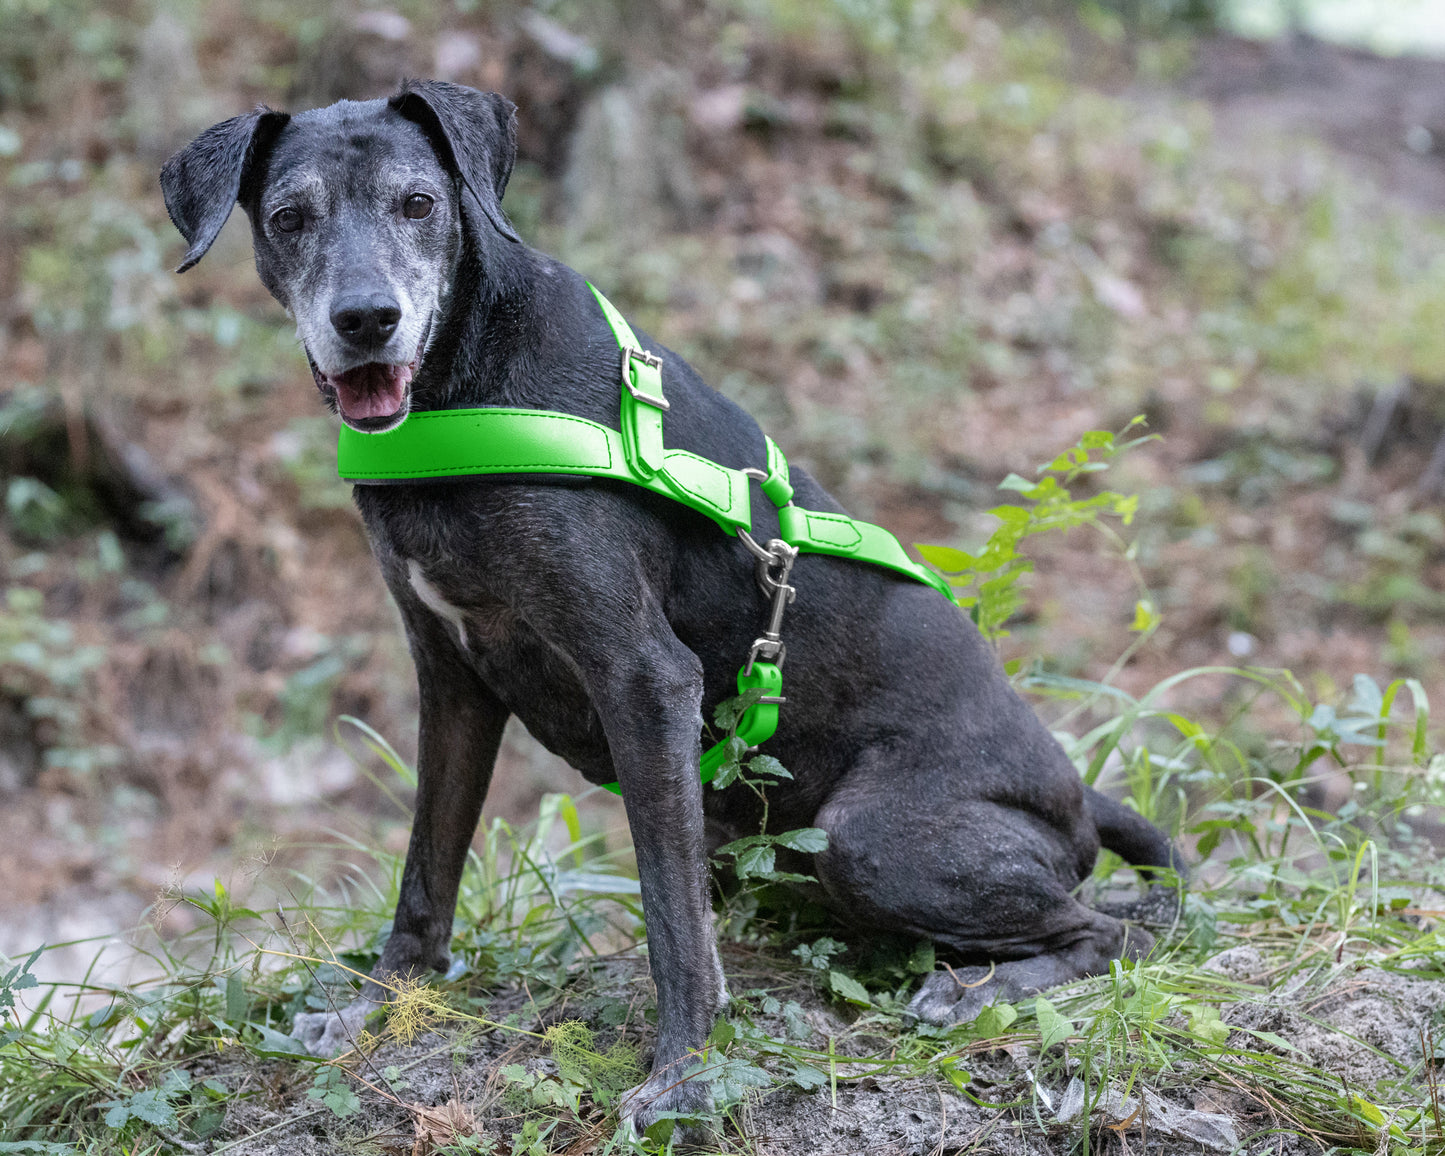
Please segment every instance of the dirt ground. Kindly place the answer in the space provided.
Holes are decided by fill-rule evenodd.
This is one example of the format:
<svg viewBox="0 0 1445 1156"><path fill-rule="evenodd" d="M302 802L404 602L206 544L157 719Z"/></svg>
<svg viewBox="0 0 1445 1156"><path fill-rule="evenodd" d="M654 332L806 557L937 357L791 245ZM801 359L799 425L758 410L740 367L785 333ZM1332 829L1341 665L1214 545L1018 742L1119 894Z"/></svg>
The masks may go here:
<svg viewBox="0 0 1445 1156"><path fill-rule="evenodd" d="M840 1058L837 1086L804 1091L789 1083L749 1095L728 1120L721 1149L765 1156L946 1156L968 1152L1062 1155L1077 1150L1085 1108L1079 1061L1057 1047L1045 1056L1023 1042L964 1055L967 1095L944 1080L867 1075L876 1065L858 1058L894 1045L885 1027L873 1035L851 1028L858 1015L825 1000L808 979L785 966L735 951L725 957L734 991L765 985L780 999L797 1001L812 1035L803 1039L779 1017L757 1016L755 1023L770 1033L823 1051L834 1038ZM193 1077L218 1076L232 1086L252 1086L273 1092L232 1108L214 1149L241 1156L329 1156L348 1144L371 1143L381 1153L410 1153L418 1128L415 1106L461 1105L473 1134L494 1136L504 1152L521 1129L522 1107L497 1074L506 1063L555 1074L557 1065L532 1043L494 1034L476 1038L434 1030L406 1045L384 1044L361 1070L373 1082L390 1065L401 1069L405 1083L390 1096L362 1090L363 1111L341 1122L305 1101L306 1072L289 1093L276 1066L231 1062L224 1055L196 1067ZM1252 946L1227 949L1206 966L1241 985L1239 1001L1222 1009L1222 1021L1233 1028L1225 1048L1293 1056L1365 1096L1419 1062L1421 1042L1445 1009L1445 984L1345 962L1272 987L1268 964ZM1144 1148L1163 1154L1319 1152L1320 1138L1278 1129L1268 1089L1199 1072L1172 1072L1169 1090L1160 1095L1121 1064L1116 1084L1088 1090L1089 1129L1098 1152L1122 1154ZM567 996L537 1016L518 990L494 993L487 1015L523 1012L519 1026L534 1031L563 1019L593 1017L599 1048L630 1037L646 1047L647 1031L627 1022L618 1027L595 1021L596 1009L610 997L643 1010L652 996L644 961L624 956L581 972L583 999ZM608 1136L599 1111L593 1144ZM570 1137L556 1133L550 1150L562 1150ZM578 1151L589 1134L576 1133ZM1423 1104L1429 1089L1415 1086Z"/></svg>
<svg viewBox="0 0 1445 1156"><path fill-rule="evenodd" d="M1401 199L1433 211L1445 211L1445 63L1431 58L1383 57L1302 37L1266 44L1222 37L1206 43L1185 89L1208 101L1222 130L1235 140L1266 133L1317 138L1371 181Z"/></svg>

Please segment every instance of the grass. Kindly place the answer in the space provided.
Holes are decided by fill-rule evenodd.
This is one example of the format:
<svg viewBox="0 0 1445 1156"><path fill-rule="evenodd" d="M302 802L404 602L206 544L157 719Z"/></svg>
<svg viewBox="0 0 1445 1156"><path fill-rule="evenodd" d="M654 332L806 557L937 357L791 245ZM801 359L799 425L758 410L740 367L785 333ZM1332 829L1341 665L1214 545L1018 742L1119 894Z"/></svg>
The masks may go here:
<svg viewBox="0 0 1445 1156"><path fill-rule="evenodd" d="M697 1064L719 1087L722 1110L740 1127L744 1107L780 1087L826 1099L867 1080L928 1080L1014 1121L1079 1140L1124 1127L1118 1104L1206 1088L1244 1098L1259 1126L1350 1150L1441 1151L1445 1143L1424 1031L1415 1061L1378 1051L1390 1073L1369 1086L1351 1086L1279 1032L1251 1025L1240 1010L1285 990L1296 1007L1363 970L1445 980L1445 943L1425 893L1440 894L1439 863L1408 826L1426 817L1445 786L1445 757L1430 751L1423 694L1403 683L1380 690L1363 678L1342 707L1311 703L1287 674L1243 669L1184 672L1179 678L1231 679L1240 694L1281 697L1297 715L1298 733L1288 741L1261 742L1245 700L1228 727L1211 733L1162 706L1168 685L1136 702L1106 688L1025 675L1024 684L1106 716L1071 744L1080 769L1121 776L1139 808L1174 827L1206 856L1163 953L1035 999L987 1008L975 1023L944 1030L911 1024L902 1013L919 973L932 968L931 952L825 940L760 917L728 923L732 944L748 946L767 981L743 990ZM205 914L206 927L176 941L146 940L156 980L117 989L91 983L35 985L36 956L15 964L0 983L0 1007L24 994L30 1011L12 1005L0 1054L0 1151L166 1153L232 1138L228 1117L244 1118L271 1096L334 1130L387 1106L467 1150L522 1151L630 1151L636 1146L611 1130L617 1096L640 1074L637 1031L617 1033L637 1012L608 990L607 967L639 934L636 884L579 839L573 800L554 795L525 831L495 822L467 863L451 976L437 987L409 988L356 1053L328 1063L299 1055L285 1033L296 1011L322 1005L374 963L400 864L375 848L353 847L380 868L341 893L306 892L271 915L239 905L218 881L209 893L171 896ZM394 1051L422 1037L430 1049L470 1056L484 1039L513 1060L496 1066L490 1114L460 1100L451 1115L409 1091ZM1001 1051L1026 1056L1029 1084L1003 1094L969 1074ZM1308 795L1324 762L1351 782L1350 801L1334 815L1310 806ZM1200 965L1239 944L1255 949L1266 973L1245 982ZM811 1005L832 1001L836 1030L820 1043L797 995ZM1087 1106L1067 1130L1053 1119L1072 1081ZM374 734L365 740L404 789L411 773ZM749 1151L745 1133L724 1139L723 1151ZM276 1095L286 1085L305 1086L304 1100ZM1115 865L1103 861L1097 882L1107 886Z"/></svg>
<svg viewBox="0 0 1445 1156"><path fill-rule="evenodd" d="M1226 630L1250 635L1265 658L1338 679L1363 668L1428 678L1441 670L1443 601L1429 580L1445 535L1439 516L1396 500L1395 482L1352 479L1326 433L1352 392L1417 379L1425 406L1445 373L1445 237L1437 220L1390 208L1328 166L1314 179L1292 145L1278 175L1244 174L1214 139L1206 110L1171 98L1143 107L1074 82L1087 57L1118 66L1117 36L1072 51L1060 23L961 4L709 0L671 46L616 26L622 5L547 4L551 17L594 39L603 56L656 51L699 79L668 99L679 106L725 82L746 89L743 119L716 156L696 148L668 162L692 173L699 202L675 218L664 212L643 243L620 233L580 238L555 179L524 159L506 199L527 240L572 262L731 395L861 516L970 526L992 481L1052 448L1059 425L1116 423L1147 408L1157 429L1173 423L1168 460L1143 495L1155 525L1134 559L1177 635L1223 655ZM114 16L68 0L12 4L26 30L0 52L0 177L12 191L0 229L7 289L17 302L13 398L0 408L0 431L24 443L24 411L57 397L126 414L126 434L198 493L193 523L216 534L188 545L185 517L164 520L177 557L165 562L95 519L96 496L44 473L46 453L5 477L1 540L16 598L0 606L0 713L19 715L43 753L22 774L111 807L149 756L109 734L105 719L129 714L135 648L163 655L183 635L188 660L236 689L215 711L218 729L288 742L323 729L322 716L369 702L377 724L399 733L410 676L385 611L359 616L340 590L383 599L289 325L256 283L241 228L186 279L169 273L179 240L154 189L155 161L137 134L150 98L115 83L151 36L152 0ZM282 104L294 78L317 72L322 5L268 6L257 22L214 0L190 24L220 113L263 97ZM1054 602L1016 629L1019 645L1097 679L1095 622ZM226 627L229 600L273 603L280 618L330 638L320 654L276 652L274 625ZM450 5L428 18L467 34L495 31L487 5ZM101 109L92 148L61 131L68 107ZM261 489L236 503L239 460ZM433 29L421 7L405 6L421 38ZM336 597L305 574L342 575ZM1232 529L1269 511L1269 531ZM1356 635L1379 666L1347 647Z"/></svg>
<svg viewBox="0 0 1445 1156"><path fill-rule="evenodd" d="M1422 824L1436 823L1445 793L1445 757L1432 748L1428 699L1419 681L1357 678L1343 702L1316 701L1288 671L1218 667L1181 671L1137 698L1107 683L1062 677L1034 666L1015 675L1021 689L1037 694L1085 781L1121 790L1139 811L1174 833L1200 861L1178 917L1151 958L1033 999L987 1007L973 1023L944 1029L917 1024L904 1014L913 987L936 964L931 944L850 941L759 869L758 884L728 896L719 920L736 1001L684 1078L709 1077L726 1122L720 1150L750 1152L752 1123L779 1091L829 1102L883 1080L951 1090L988 1122L1090 1148L1133 1129L1224 1129L1231 1145L1273 1132L1344 1150L1445 1151L1435 1066L1438 1013L1412 1006L1420 1040L1369 1042L1308 1012L1348 985L1445 979L1438 896L1445 878ZM351 1053L330 1061L304 1056L286 1033L295 1014L343 999L376 960L400 879L400 858L355 840L339 848L350 869L329 889L301 876L281 880L276 911L253 909L224 886L162 897L200 913L203 926L174 940L146 934L137 941L156 978L117 989L93 982L39 984L39 951L0 978L0 1152L231 1151L276 1110L362 1149L402 1130L420 1152L617 1152L665 1149L670 1121L638 1140L615 1129L618 1098L639 1076L651 1005L637 949L642 932L637 882L583 830L575 800L552 794L525 829L495 819L469 855L459 898L452 971L437 987L407 986ZM1052 485L1005 484L1031 504L999 508L1004 534L979 555L933 550L934 559L968 572L960 602L977 614L982 573L1011 569L1018 543L1038 529L1093 526L1129 557L1128 544L1094 515L1135 508L1123 495L1075 499L1068 489L1124 447L1093 433L1042 470ZM342 722L374 784L397 804L416 776L379 733L349 717ZM1172 705L1194 682L1208 683L1225 708L1223 725L1201 724ZM1301 1044L1304 1029L1367 1059L1368 1078ZM1104 892L1131 885L1115 857L1102 855L1092 886ZM746 786L763 793L782 771L754 759ZM1243 976L1216 962L1232 949L1247 949ZM438 1063L451 1076L452 1096L435 1088ZM1271 1026L1270 1014L1295 1024L1295 1040ZM1344 798L1330 810L1320 804L1326 785ZM1184 1104L1224 1105L1203 1117Z"/></svg>

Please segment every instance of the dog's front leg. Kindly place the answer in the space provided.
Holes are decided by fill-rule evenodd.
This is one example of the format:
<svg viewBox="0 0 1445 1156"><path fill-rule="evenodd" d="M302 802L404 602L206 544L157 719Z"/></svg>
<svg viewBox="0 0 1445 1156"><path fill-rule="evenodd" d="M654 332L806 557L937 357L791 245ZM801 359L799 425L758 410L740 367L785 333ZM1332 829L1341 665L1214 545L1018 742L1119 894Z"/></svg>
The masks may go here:
<svg viewBox="0 0 1445 1156"><path fill-rule="evenodd" d="M420 715L415 813L393 926L380 959L356 1000L341 1009L297 1015L293 1032L313 1055L329 1055L353 1046L367 1015L387 1000L386 984L449 967L449 946L460 878L491 776L508 711L464 661L447 627L404 590L396 591L418 675Z"/></svg>
<svg viewBox="0 0 1445 1156"><path fill-rule="evenodd" d="M702 681L701 662L664 626L641 646L618 645L583 667L604 727L621 787L638 864L651 970L657 991L658 1035L651 1076L624 1099L622 1115L640 1133L666 1111L697 1117L709 1115L713 1106L705 1075L689 1075L727 997L711 917L699 775Z"/></svg>

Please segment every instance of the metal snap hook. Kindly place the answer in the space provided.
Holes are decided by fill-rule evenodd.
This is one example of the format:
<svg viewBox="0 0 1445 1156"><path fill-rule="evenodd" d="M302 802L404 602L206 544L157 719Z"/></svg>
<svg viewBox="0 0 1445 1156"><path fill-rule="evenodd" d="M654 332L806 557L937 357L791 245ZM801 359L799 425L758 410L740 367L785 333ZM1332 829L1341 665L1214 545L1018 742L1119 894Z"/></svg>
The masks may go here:
<svg viewBox="0 0 1445 1156"><path fill-rule="evenodd" d="M772 599L769 623L762 636L755 640L750 650L744 674L751 673L754 663L760 659L781 667L786 657L786 648L781 639L781 628L786 607L796 598L796 590L788 582L792 566L798 555L798 549L779 539L771 539L764 552L767 558L759 558L756 569L759 585Z"/></svg>

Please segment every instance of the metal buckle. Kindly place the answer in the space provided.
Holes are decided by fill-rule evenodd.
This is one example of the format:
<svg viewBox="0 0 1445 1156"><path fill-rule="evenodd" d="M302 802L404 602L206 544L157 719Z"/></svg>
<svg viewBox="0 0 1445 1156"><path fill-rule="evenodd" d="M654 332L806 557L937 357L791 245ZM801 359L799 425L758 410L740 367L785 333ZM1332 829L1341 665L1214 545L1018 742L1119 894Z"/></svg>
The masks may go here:
<svg viewBox="0 0 1445 1156"><path fill-rule="evenodd" d="M771 539L765 548L758 548L763 555L756 563L757 579L764 592L772 595L770 621L762 636L756 639L751 646L744 672L750 674L756 661L769 661L781 668L786 658L786 646L781 639L781 627L785 609L796 597L795 588L788 584L791 569L798 555L798 549L778 539ZM770 571L777 569L776 578Z"/></svg>
<svg viewBox="0 0 1445 1156"><path fill-rule="evenodd" d="M741 542L759 563L770 565L774 564L776 560L774 555L756 542L746 529L738 528L736 533ZM770 593L769 589L765 589L765 593Z"/></svg>
<svg viewBox="0 0 1445 1156"><path fill-rule="evenodd" d="M647 366L660 369L663 360L660 356L628 345L622 349L621 374L622 384L634 399L664 411L670 410L670 404L665 397L650 394L636 388L632 381L631 362L634 358L641 361Z"/></svg>

